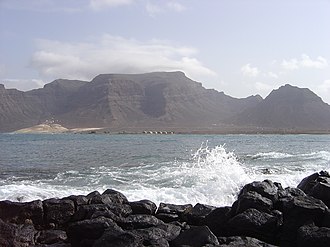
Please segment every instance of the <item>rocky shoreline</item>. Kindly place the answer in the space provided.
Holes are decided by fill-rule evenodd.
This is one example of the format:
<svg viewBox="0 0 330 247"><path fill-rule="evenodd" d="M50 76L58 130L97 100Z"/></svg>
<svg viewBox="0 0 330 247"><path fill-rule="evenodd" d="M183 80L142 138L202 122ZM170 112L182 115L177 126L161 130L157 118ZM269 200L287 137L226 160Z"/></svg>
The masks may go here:
<svg viewBox="0 0 330 247"><path fill-rule="evenodd" d="M213 246L230 247L241 246L260 247L283 246L304 247L311 246L326 247L330 246L330 177L329 173L323 171L313 174L301 181L297 188L282 188L281 184L267 180L260 182L253 182L244 186L241 190L236 200L231 207L215 207L201 204L191 205L177 205L162 203L157 207L154 203L148 200L129 202L123 194L117 191L109 189L101 193L93 192L85 196L81 195L74 195L59 199L55 198L22 203L7 201L0 201L0 246L12 247L35 246L46 247L93 246L97 247L110 246L120 247L157 246L161 247L169 246L173 247L186 246Z"/></svg>

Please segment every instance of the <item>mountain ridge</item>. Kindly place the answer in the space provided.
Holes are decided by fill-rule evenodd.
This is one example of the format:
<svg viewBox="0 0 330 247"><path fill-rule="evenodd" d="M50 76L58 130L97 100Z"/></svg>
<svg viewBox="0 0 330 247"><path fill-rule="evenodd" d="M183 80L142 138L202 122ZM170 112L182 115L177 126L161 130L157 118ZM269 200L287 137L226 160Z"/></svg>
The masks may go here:
<svg viewBox="0 0 330 247"><path fill-rule="evenodd" d="M288 84L272 91L265 99L258 95L240 99L232 97L213 89L205 89L201 83L190 79L182 72L153 72L141 74L99 74L91 82L75 80L58 79L47 84L42 88L24 92L14 89L7 89L0 83L0 132L8 132L41 124L51 120L67 128L103 128L110 132L127 131L137 132L148 129L178 129L184 132L202 131L200 132L226 132L245 131L258 132L262 130L274 131L286 129L293 130L330 131L330 106L323 102L321 98L308 89L302 89Z"/></svg>

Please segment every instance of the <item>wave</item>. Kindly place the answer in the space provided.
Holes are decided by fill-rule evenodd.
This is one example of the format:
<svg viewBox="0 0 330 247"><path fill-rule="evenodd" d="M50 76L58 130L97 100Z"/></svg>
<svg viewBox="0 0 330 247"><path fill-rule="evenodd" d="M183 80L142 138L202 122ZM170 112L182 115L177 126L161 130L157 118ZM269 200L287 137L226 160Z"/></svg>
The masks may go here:
<svg viewBox="0 0 330 247"><path fill-rule="evenodd" d="M284 158L293 157L294 155L286 153L276 152L263 152L253 155L247 157L250 157L252 159L279 159Z"/></svg>
<svg viewBox="0 0 330 247"><path fill-rule="evenodd" d="M248 158L253 159L279 159L292 158L317 159L321 159L326 161L330 161L330 152L326 151L317 151L319 152L314 152L298 154L293 154L278 152L261 152L254 155L247 155Z"/></svg>
<svg viewBox="0 0 330 247"><path fill-rule="evenodd" d="M180 159L172 161L157 161L143 163L140 159L135 165L130 162L115 166L100 165L88 168L77 168L60 172L52 179L27 180L9 179L0 184L0 200L6 199L16 201L28 201L53 197L63 197L73 194L80 194L85 195L92 191L96 190L102 193L106 189L110 188L120 191L126 195L130 201L148 199L156 203L164 202L177 204L196 203L203 203L216 206L227 206L233 203L239 190L247 183L267 179L282 183L283 187L297 185L301 179L320 169L330 169L330 152L326 151L311 152L304 154L293 154L277 152L265 152L249 156L251 160L240 161L235 153L229 151L223 146L208 147L208 143L204 143L187 159ZM268 162L258 162L257 159L270 161ZM302 158L305 162L300 162ZM323 163L318 163L319 159Z"/></svg>
<svg viewBox="0 0 330 247"><path fill-rule="evenodd" d="M251 181L251 179L238 160L235 154L231 152L227 152L224 146L218 146L211 148L203 144L196 152L192 154L190 160L180 161L164 162L149 164L140 164L136 166L124 166L110 167L102 166L82 171L71 170L59 173L54 180L32 181L20 181L13 184L0 186L0 198L18 201L27 201L37 199L43 199L51 197L63 197L72 194L86 194L94 190L101 192L108 188L115 189L124 193L130 201L148 199L157 203L164 202L180 204L191 203L204 203L217 206L230 205L234 201L239 190L244 184Z"/></svg>
<svg viewBox="0 0 330 247"><path fill-rule="evenodd" d="M249 176L239 162L234 153L225 151L224 146L218 146L211 148L203 144L192 156L190 161L175 163L171 166L164 166L153 175L149 174L146 176L150 179L149 184L153 184L153 186L143 186L139 189L128 190L124 192L131 198L138 199L142 194L155 201L159 202L192 203L203 203L220 206L229 205L234 201L239 190L243 185L251 180ZM145 176L148 172L144 171Z"/></svg>

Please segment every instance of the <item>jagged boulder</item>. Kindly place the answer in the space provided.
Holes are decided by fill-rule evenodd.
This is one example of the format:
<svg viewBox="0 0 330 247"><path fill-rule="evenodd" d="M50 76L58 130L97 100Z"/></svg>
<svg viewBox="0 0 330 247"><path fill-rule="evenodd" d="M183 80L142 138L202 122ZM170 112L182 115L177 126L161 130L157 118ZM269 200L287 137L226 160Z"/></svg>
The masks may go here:
<svg viewBox="0 0 330 247"><path fill-rule="evenodd" d="M297 231L301 226L313 223L321 224L322 221L327 210L327 206L320 200L309 196L297 196L295 197L291 197L281 198L277 206L280 211L283 212L283 218L284 218L282 230L279 237L280 239L280 243L284 246L290 246L295 244L297 237Z"/></svg>
<svg viewBox="0 0 330 247"><path fill-rule="evenodd" d="M35 235L38 233L32 224L26 224L18 225L10 223L6 223L0 219L0 246L16 247L33 246L35 243Z"/></svg>
<svg viewBox="0 0 330 247"><path fill-rule="evenodd" d="M186 212L185 212L183 217L184 219L188 224L197 226L206 225L206 218L212 211L216 209L216 207L198 203L192 208L193 209Z"/></svg>
<svg viewBox="0 0 330 247"><path fill-rule="evenodd" d="M272 200L271 200L266 197L262 196L258 193L254 191L245 191L247 192L240 193L240 194L237 200L233 205L232 210L232 214L236 215L237 214L241 213L250 208L254 208L262 212L266 212L269 213L273 208L273 204Z"/></svg>
<svg viewBox="0 0 330 247"><path fill-rule="evenodd" d="M72 217L75 213L75 205L73 201L68 199L59 199L51 198L53 199L48 199L43 201L44 213L44 219L45 225L55 224L56 227L60 227L64 226L70 221Z"/></svg>
<svg viewBox="0 0 330 247"><path fill-rule="evenodd" d="M79 207L78 208L76 212L73 216L73 220L76 221L87 219L95 218L98 216L107 216L108 218L117 217L126 217L131 214L132 214L132 210L130 206L127 204L116 204L110 203L112 204L97 204L83 205Z"/></svg>
<svg viewBox="0 0 330 247"><path fill-rule="evenodd" d="M232 236L230 237L218 237L219 245L219 247L246 247L244 246L253 247L275 247L275 246L259 240L255 238L248 237L242 236Z"/></svg>
<svg viewBox="0 0 330 247"><path fill-rule="evenodd" d="M103 217L98 217L100 218L92 219L88 219L73 223L69 225L67 229L67 233L68 239L72 245L73 246L80 246L82 241L90 241L90 242L100 238L103 234L106 229L112 229L113 231L120 232L124 232L113 220Z"/></svg>
<svg viewBox="0 0 330 247"><path fill-rule="evenodd" d="M206 224L216 236L228 236L228 222L231 216L231 207L219 207L221 208L217 208L211 212L211 213L206 216L205 221Z"/></svg>
<svg viewBox="0 0 330 247"><path fill-rule="evenodd" d="M130 205L132 209L132 213L135 214L145 214L154 215L156 212L157 208L156 204L149 200L141 200L139 201L129 202L129 206Z"/></svg>
<svg viewBox="0 0 330 247"><path fill-rule="evenodd" d="M140 237L147 246L150 245L156 244L157 247L159 243L162 246L168 246L168 242L171 241L177 237L180 233L181 232L181 228L177 225L164 223L157 226L139 229L128 231Z"/></svg>
<svg viewBox="0 0 330 247"><path fill-rule="evenodd" d="M17 224L23 224L27 220L25 219L30 219L33 223L35 226L39 226L43 225L43 213L44 215L43 205L42 201L38 200L29 202L22 203L18 202L12 202L7 200L5 201L0 201L0 219L1 219L6 222L9 222Z"/></svg>
<svg viewBox="0 0 330 247"><path fill-rule="evenodd" d="M217 238L211 231L207 226L198 226L196 227L192 227L189 229L185 231L181 232L181 234L171 242L171 245L175 247L187 246L196 247L204 246L209 244L210 245L218 245L219 243Z"/></svg>
<svg viewBox="0 0 330 247"><path fill-rule="evenodd" d="M184 219L183 215L190 211L192 211L192 207L193 208L191 204L179 205L164 203L160 203L160 204L156 213L156 217L162 220L167 223L175 221L184 221Z"/></svg>
<svg viewBox="0 0 330 247"><path fill-rule="evenodd" d="M279 191L283 190L282 186L278 183L275 183L269 180L265 180L263 181L256 181L245 185L241 190L238 197L248 192L254 191L264 197L270 199L274 204L277 200Z"/></svg>
<svg viewBox="0 0 330 247"><path fill-rule="evenodd" d="M44 244L51 244L62 243L67 240L67 235L65 231L61 230L42 230L38 235L36 239L37 239L37 243Z"/></svg>
<svg viewBox="0 0 330 247"><path fill-rule="evenodd" d="M297 246L300 247L308 247L313 246L322 247L326 247L330 246L330 228L323 227L319 227L312 225L306 225L304 226L303 226L298 229L297 240Z"/></svg>
<svg viewBox="0 0 330 247"><path fill-rule="evenodd" d="M307 194L321 200L329 207L330 207L330 175L329 173L325 171L320 171L322 172L315 173L305 178L301 181L297 187L302 190Z"/></svg>
<svg viewBox="0 0 330 247"><path fill-rule="evenodd" d="M276 214L274 215L263 212L261 212L253 208L251 208L235 216L228 221L228 225L231 237L237 235L254 237L267 242L272 243L277 243L277 236L283 223L283 219L281 214Z"/></svg>

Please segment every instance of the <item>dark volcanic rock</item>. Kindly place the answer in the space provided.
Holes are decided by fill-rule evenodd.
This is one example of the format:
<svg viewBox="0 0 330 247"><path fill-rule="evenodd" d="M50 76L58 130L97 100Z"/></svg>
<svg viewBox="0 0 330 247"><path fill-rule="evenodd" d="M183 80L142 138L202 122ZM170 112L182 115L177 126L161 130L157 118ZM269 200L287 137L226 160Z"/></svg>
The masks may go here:
<svg viewBox="0 0 330 247"><path fill-rule="evenodd" d="M39 226L43 225L43 205L41 201L37 200L35 201L23 203L7 201L0 201L0 219L4 220L4 221L18 224L22 224L24 223L26 219L28 219L32 220L33 224L37 226Z"/></svg>
<svg viewBox="0 0 330 247"><path fill-rule="evenodd" d="M327 207L321 200L308 196L297 196L295 197L289 197L280 199L277 205L278 209L284 213L285 217L293 217L306 222L310 220L314 221L316 220L317 221L322 218L324 214L328 208Z"/></svg>
<svg viewBox="0 0 330 247"><path fill-rule="evenodd" d="M107 216L108 214L108 218L114 218L113 214L114 215L118 217L125 217L131 214L133 212L132 211L131 207L127 204L116 204L110 203L112 204L97 204L83 205L79 207L73 217L73 220L76 221L87 219L95 218L97 216Z"/></svg>
<svg viewBox="0 0 330 247"><path fill-rule="evenodd" d="M198 203L192 208L194 209L190 210L184 214L184 217L188 224L195 225L195 226L204 225L206 224L205 219L212 211L216 209L216 207L211 206Z"/></svg>
<svg viewBox="0 0 330 247"><path fill-rule="evenodd" d="M94 242L93 243L93 247L138 247L142 246L142 242L143 242L142 238L129 232L120 231L112 229L109 229L104 232L102 236Z"/></svg>
<svg viewBox="0 0 330 247"><path fill-rule="evenodd" d="M188 213L188 212L192 211L192 207L193 208L191 204L182 205L168 204L164 203L160 203L160 204L156 213L156 217L164 221L165 222L180 221L184 221L184 214Z"/></svg>
<svg viewBox="0 0 330 247"><path fill-rule="evenodd" d="M273 182L269 180L265 180L261 182L258 181L247 184L243 187L239 194L239 197L244 194L248 192L252 192L252 191L256 192L262 196L271 200L272 202L276 202L278 198L278 192L283 189L282 188L281 185L277 183L273 183Z"/></svg>
<svg viewBox="0 0 330 247"><path fill-rule="evenodd" d="M175 247L186 246L198 247L208 245L206 244L218 245L219 243L217 238L216 237L210 230L207 226L199 226L195 227L192 227L188 230L184 231L176 238L171 242L171 245Z"/></svg>
<svg viewBox="0 0 330 247"><path fill-rule="evenodd" d="M18 247L31 246L35 244L35 236L37 232L32 224L17 225L15 224L7 223L3 222L0 218L0 246L9 247Z"/></svg>
<svg viewBox="0 0 330 247"><path fill-rule="evenodd" d="M275 247L275 246L259 240L254 238L241 236L233 236L231 237L218 237L219 242L219 246L224 247L246 247L244 246L253 247Z"/></svg>
<svg viewBox="0 0 330 247"><path fill-rule="evenodd" d="M281 215L273 215L263 212L261 212L253 208L251 208L235 216L228 221L228 226L233 236L238 235L254 237L263 240L267 242L272 242L275 240L278 233L283 222Z"/></svg>
<svg viewBox="0 0 330 247"><path fill-rule="evenodd" d="M150 215L131 215L129 216L121 219L117 221L118 225L122 227L124 229L130 230L135 229L140 229L152 227L161 225L165 223L154 216Z"/></svg>
<svg viewBox="0 0 330 247"><path fill-rule="evenodd" d="M268 213L272 210L273 206L273 204L272 200L262 196L258 193L254 191L247 191L245 192L240 194L237 201L234 203L232 212L233 214L237 214L241 213L250 208L254 208L262 212L266 212Z"/></svg>
<svg viewBox="0 0 330 247"><path fill-rule="evenodd" d="M322 171L318 173L315 173L305 178L299 183L298 187L302 190L307 194L321 200L329 207L330 207L330 175L327 171Z"/></svg>
<svg viewBox="0 0 330 247"><path fill-rule="evenodd" d="M111 229L114 231L119 232L123 232L123 231L115 222L110 219L103 217L98 217L100 218L92 219L88 219L77 222L70 224L67 230L68 239L73 246L80 246L81 242L85 240L95 240L101 237L106 229Z"/></svg>
<svg viewBox="0 0 330 247"><path fill-rule="evenodd" d="M310 195L319 186L328 182L327 173L322 172L313 175L302 181L299 186L306 191L307 195L299 188L283 188L279 184L266 180L262 182L253 182L243 187L232 207L225 207L215 208L211 206L201 204L191 205L178 205L161 203L155 215L156 206L153 202L146 200L134 202L128 202L125 196L119 192L112 190L108 190L103 193L93 192L86 196L72 196L61 199L51 199L26 203L15 203L7 201L0 202L0 246L21 247L29 246L52 247L133 246L156 246L160 247L181 246L229 246L233 247L238 246L264 247L276 244L282 247L330 246L330 211L323 201ZM324 199L327 192L323 191Z"/></svg>
<svg viewBox="0 0 330 247"><path fill-rule="evenodd" d="M142 201L129 202L130 207L131 206L133 213L134 214L145 214L154 215L157 209L157 208L156 204L149 200L140 200Z"/></svg>
<svg viewBox="0 0 330 247"><path fill-rule="evenodd" d="M205 221L206 224L216 236L227 236L228 234L228 221L231 215L231 207L220 207L222 208L217 208L211 212L211 213L206 216Z"/></svg>
<svg viewBox="0 0 330 247"><path fill-rule="evenodd" d="M0 246L14 246L15 238L15 237L17 226L13 224L7 223L0 219Z"/></svg>
<svg viewBox="0 0 330 247"><path fill-rule="evenodd" d="M59 230L42 230L37 238L37 242L41 244L53 244L67 240L67 235L65 231Z"/></svg>
<svg viewBox="0 0 330 247"><path fill-rule="evenodd" d="M299 196L303 197L307 195L301 190L302 189L296 188L288 187L284 189L279 192L279 199L283 198L287 198L289 197L293 198L294 197Z"/></svg>
<svg viewBox="0 0 330 247"><path fill-rule="evenodd" d="M126 196L119 192L111 189L106 189L108 190L104 191L102 195L107 195L110 199L111 197L111 202L113 203L117 203L121 204L128 203L128 201L126 197Z"/></svg>
<svg viewBox="0 0 330 247"><path fill-rule="evenodd" d="M278 205L279 210L283 212L284 220L282 230L280 234L280 241L283 246L290 246L296 241L297 231L300 227L307 224L314 223L321 224L324 216L327 210L327 206L321 201L312 197L308 196L298 196L294 197L289 197L280 199Z"/></svg>
<svg viewBox="0 0 330 247"><path fill-rule="evenodd" d="M179 205L172 204L160 203L159 208L158 206L157 214L162 213L172 214L176 214L180 216L186 212L192 210L192 208L193 208L191 204Z"/></svg>
<svg viewBox="0 0 330 247"><path fill-rule="evenodd" d="M181 227L171 224L162 224L155 227L144 228L142 229L138 229L130 231L132 233L142 238L144 243L149 244L156 243L160 241L164 246L168 245L168 241L172 241L174 239L179 235L181 231Z"/></svg>
<svg viewBox="0 0 330 247"><path fill-rule="evenodd" d="M62 226L69 222L74 214L75 212L75 205L73 201L68 199L56 199L52 198L54 199L48 199L43 201L44 211L44 220L46 225L53 223L57 226Z"/></svg>
<svg viewBox="0 0 330 247"><path fill-rule="evenodd" d="M89 201L89 200L86 196L80 195L71 195L71 196L63 198L64 199L68 199L74 202L75 208L76 210L79 206L83 205L87 205Z"/></svg>
<svg viewBox="0 0 330 247"><path fill-rule="evenodd" d="M322 247L326 247L330 246L330 228L320 227L315 226L311 225L306 225L299 228L297 236L297 246L300 247L308 247L313 246Z"/></svg>

